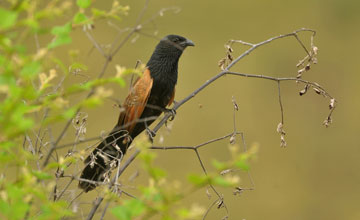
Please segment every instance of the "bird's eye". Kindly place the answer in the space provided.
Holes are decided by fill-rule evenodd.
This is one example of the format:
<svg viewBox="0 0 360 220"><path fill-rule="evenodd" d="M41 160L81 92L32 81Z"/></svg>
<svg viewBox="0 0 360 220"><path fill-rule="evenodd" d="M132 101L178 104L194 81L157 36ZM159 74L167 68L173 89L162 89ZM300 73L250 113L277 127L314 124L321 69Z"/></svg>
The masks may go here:
<svg viewBox="0 0 360 220"><path fill-rule="evenodd" d="M178 38L174 38L173 42L175 42L175 43L180 41L180 39Z"/></svg>

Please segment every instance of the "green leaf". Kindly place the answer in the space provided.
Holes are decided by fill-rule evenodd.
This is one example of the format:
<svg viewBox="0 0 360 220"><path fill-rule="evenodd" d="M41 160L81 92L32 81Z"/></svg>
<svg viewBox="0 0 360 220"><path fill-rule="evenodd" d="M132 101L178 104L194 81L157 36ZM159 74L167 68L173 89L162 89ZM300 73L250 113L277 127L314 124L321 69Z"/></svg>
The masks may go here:
<svg viewBox="0 0 360 220"><path fill-rule="evenodd" d="M36 176L38 179L43 180L51 179L52 177L53 176L45 172L37 171L33 170L32 172L34 176Z"/></svg>
<svg viewBox="0 0 360 220"><path fill-rule="evenodd" d="M77 109L75 108L71 108L67 110L63 113L64 118L69 119L73 118L75 116Z"/></svg>
<svg viewBox="0 0 360 220"><path fill-rule="evenodd" d="M69 72L77 71L80 70L87 71L88 69L88 67L84 64L78 62L74 62L76 63L71 64L69 68Z"/></svg>
<svg viewBox="0 0 360 220"><path fill-rule="evenodd" d="M19 132L23 132L28 130L29 129L33 127L34 123L35 122L31 119L25 118L21 119L23 120L19 120L18 126L17 128Z"/></svg>
<svg viewBox="0 0 360 220"><path fill-rule="evenodd" d="M84 13L79 12L74 16L73 21L75 24L85 23L88 19Z"/></svg>
<svg viewBox="0 0 360 220"><path fill-rule="evenodd" d="M0 53L0 65L1 67L5 65L6 58L2 55Z"/></svg>
<svg viewBox="0 0 360 220"><path fill-rule="evenodd" d="M92 13L95 18L104 17L108 16L107 15L106 11L95 8L90 9L92 10Z"/></svg>
<svg viewBox="0 0 360 220"><path fill-rule="evenodd" d="M72 41L71 37L68 35L59 35L61 36L57 36L49 45L48 43L48 49L52 49L54 48L62 45L71 43Z"/></svg>
<svg viewBox="0 0 360 220"><path fill-rule="evenodd" d="M12 212L12 218L10 219L24 219L25 215L29 208L29 204L22 201L19 201L11 206Z"/></svg>
<svg viewBox="0 0 360 220"><path fill-rule="evenodd" d="M8 219L23 219L26 213L29 208L29 204L23 201L23 198L25 195L24 189L14 185L9 185L7 188L7 193L11 201L11 206L9 216L10 218Z"/></svg>
<svg viewBox="0 0 360 220"><path fill-rule="evenodd" d="M68 217L73 216L73 214L68 208L67 209L68 205L65 201L60 201L56 202L52 202L46 203L41 206L41 210L36 218L30 218L33 219L39 220L58 219L68 219L65 217L70 216Z"/></svg>
<svg viewBox="0 0 360 220"><path fill-rule="evenodd" d="M247 161L247 157L245 155L241 155L238 161L235 162L235 166L236 166L241 169L245 171L248 171L250 167L249 166Z"/></svg>
<svg viewBox="0 0 360 220"><path fill-rule="evenodd" d="M80 104L85 107L92 108L100 105L101 103L102 105L102 100L96 97L92 97L87 99L86 99L81 102Z"/></svg>
<svg viewBox="0 0 360 220"><path fill-rule="evenodd" d="M21 54L25 54L27 50L26 51L26 46L19 44L15 45L14 45L13 49L18 53Z"/></svg>
<svg viewBox="0 0 360 220"><path fill-rule="evenodd" d="M152 163L151 162L155 159L156 155L154 153L148 152L142 152L144 153L140 154L140 157L145 163L146 164L148 165Z"/></svg>
<svg viewBox="0 0 360 220"><path fill-rule="evenodd" d="M223 170L227 168L227 165L226 164L215 159L212 161L213 166L218 170Z"/></svg>
<svg viewBox="0 0 360 220"><path fill-rule="evenodd" d="M214 185L217 185L225 187L230 187L234 185L233 183L232 183L220 176L215 176L217 177L214 177L212 181Z"/></svg>
<svg viewBox="0 0 360 220"><path fill-rule="evenodd" d="M52 28L51 33L54 35L59 36L57 35L69 34L71 32L72 28L71 23L69 22L64 25L62 26L56 26Z"/></svg>
<svg viewBox="0 0 360 220"><path fill-rule="evenodd" d="M37 61L32 61L32 62L25 64L23 68L20 72L21 75L25 77L31 77L38 74L41 70L41 64Z"/></svg>
<svg viewBox="0 0 360 220"><path fill-rule="evenodd" d="M11 208L10 204L9 204L6 202L2 200L0 200L0 213L2 213L1 217L2 216L7 216L8 218L11 212Z"/></svg>
<svg viewBox="0 0 360 220"><path fill-rule="evenodd" d="M7 188L7 192L9 197L14 200L17 200L22 199L24 192L18 187L14 185L9 185Z"/></svg>
<svg viewBox="0 0 360 220"><path fill-rule="evenodd" d="M77 5L81 8L88 8L91 4L91 0L77 0Z"/></svg>
<svg viewBox="0 0 360 220"><path fill-rule="evenodd" d="M61 167L61 166L62 165L57 162L50 162L46 167L47 171L48 170L56 168Z"/></svg>
<svg viewBox="0 0 360 220"><path fill-rule="evenodd" d="M49 43L47 47L50 49L66 44L68 44L72 42L72 40L70 36L70 33L72 29L72 24L69 22L62 26L55 26L51 31L52 34L55 35L55 39L53 39L53 41Z"/></svg>
<svg viewBox="0 0 360 220"><path fill-rule="evenodd" d="M68 69L64 64L62 60L56 58L52 58L52 62L54 62L62 71L62 72L67 74L68 73Z"/></svg>
<svg viewBox="0 0 360 220"><path fill-rule="evenodd" d="M40 25L38 21L34 18L33 17L31 18L25 19L23 22L34 31L37 32L40 30Z"/></svg>
<svg viewBox="0 0 360 220"><path fill-rule="evenodd" d="M94 87L97 86L103 85L111 82L119 84L122 87L124 87L126 83L125 83L124 79L120 78L109 78L105 79L98 79L87 82L83 84L75 84L66 89L65 94L66 95L74 94L75 93L89 90Z"/></svg>
<svg viewBox="0 0 360 220"><path fill-rule="evenodd" d="M145 206L142 201L136 199L132 199L124 202L125 203L121 206L115 207L110 211L119 219L124 220L130 220L137 216L141 215L145 209Z"/></svg>
<svg viewBox="0 0 360 220"><path fill-rule="evenodd" d="M177 215L178 213L179 217L184 218L188 218L190 215L190 211L189 210L185 208L180 208L182 209L177 210Z"/></svg>
<svg viewBox="0 0 360 220"><path fill-rule="evenodd" d="M122 18L119 16L114 14L110 16L112 17L110 18L116 19L114 20L122 21Z"/></svg>
<svg viewBox="0 0 360 220"><path fill-rule="evenodd" d="M131 199L133 200L129 200L125 202L125 206L130 210L131 210L131 213L132 217L138 216L139 215L144 211L145 207L145 206L142 201L135 199Z"/></svg>
<svg viewBox="0 0 360 220"><path fill-rule="evenodd" d="M5 29L10 27L14 25L16 21L18 14L15 12L3 9L4 8L0 8L0 29Z"/></svg>
<svg viewBox="0 0 360 220"><path fill-rule="evenodd" d="M150 174L155 180L159 180L161 178L166 176L166 172L163 170L159 168L154 167L150 167L149 170Z"/></svg>
<svg viewBox="0 0 360 220"><path fill-rule="evenodd" d="M118 219L123 220L131 220L131 214L130 212L126 207L122 206L117 206L119 207L115 207L111 209L111 213L117 217Z"/></svg>
<svg viewBox="0 0 360 220"><path fill-rule="evenodd" d="M200 187L205 185L208 184L209 178L206 176L202 176L194 174L190 174L188 178L189 182L193 183L195 185Z"/></svg>

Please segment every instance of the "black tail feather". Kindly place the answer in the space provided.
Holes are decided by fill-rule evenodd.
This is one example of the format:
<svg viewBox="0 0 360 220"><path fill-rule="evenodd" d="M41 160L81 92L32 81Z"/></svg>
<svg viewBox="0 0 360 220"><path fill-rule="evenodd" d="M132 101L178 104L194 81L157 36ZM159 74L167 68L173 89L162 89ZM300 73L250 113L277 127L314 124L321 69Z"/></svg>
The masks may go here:
<svg viewBox="0 0 360 220"><path fill-rule="evenodd" d="M119 130L116 125L113 130L93 151L86 159L84 162L86 165L81 174L79 184L78 186L86 192L90 191L94 189L109 176L112 169L118 165L118 161L125 154L128 147L131 143L131 139L128 134L126 130Z"/></svg>

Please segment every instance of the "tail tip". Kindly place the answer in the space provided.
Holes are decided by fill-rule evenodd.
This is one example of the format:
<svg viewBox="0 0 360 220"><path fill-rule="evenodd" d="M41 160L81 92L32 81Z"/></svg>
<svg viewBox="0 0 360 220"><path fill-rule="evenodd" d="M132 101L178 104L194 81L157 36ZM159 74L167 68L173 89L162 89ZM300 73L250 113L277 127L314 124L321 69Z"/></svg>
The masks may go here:
<svg viewBox="0 0 360 220"><path fill-rule="evenodd" d="M79 181L78 187L84 191L86 193L96 188L96 185L86 181Z"/></svg>

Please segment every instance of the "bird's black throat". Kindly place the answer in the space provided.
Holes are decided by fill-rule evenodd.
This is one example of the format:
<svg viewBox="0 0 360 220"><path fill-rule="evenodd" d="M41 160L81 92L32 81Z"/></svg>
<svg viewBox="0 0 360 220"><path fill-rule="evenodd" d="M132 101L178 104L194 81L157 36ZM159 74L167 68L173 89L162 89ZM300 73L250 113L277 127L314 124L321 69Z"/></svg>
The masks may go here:
<svg viewBox="0 0 360 220"><path fill-rule="evenodd" d="M177 82L178 74L178 62L181 55L183 51L165 42L160 42L155 49L155 50L147 64L148 69L149 68L150 72L155 84L160 84L162 88L162 86L169 86L171 91L175 86Z"/></svg>

